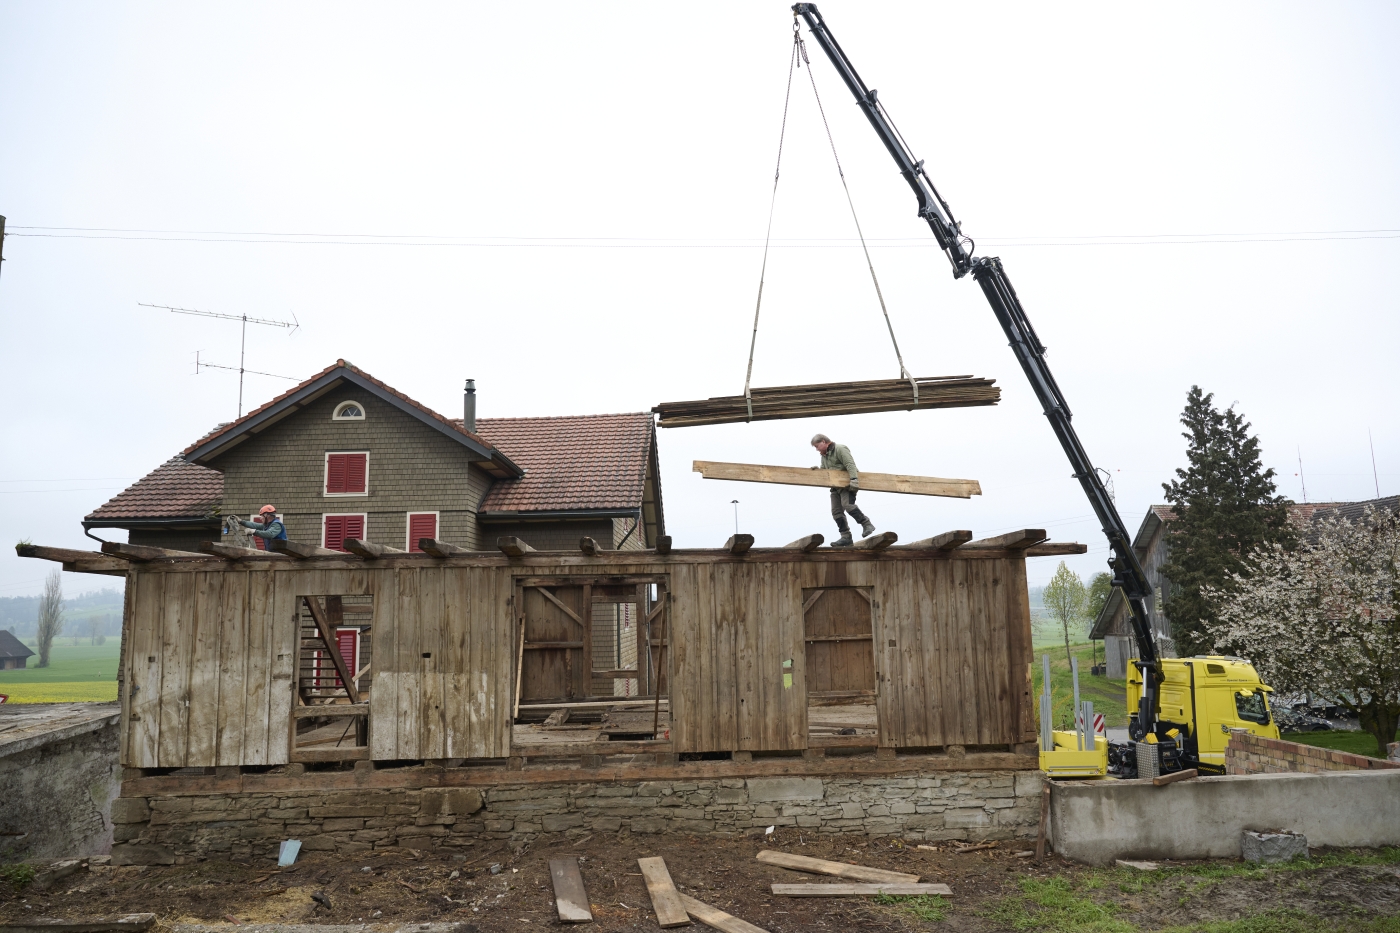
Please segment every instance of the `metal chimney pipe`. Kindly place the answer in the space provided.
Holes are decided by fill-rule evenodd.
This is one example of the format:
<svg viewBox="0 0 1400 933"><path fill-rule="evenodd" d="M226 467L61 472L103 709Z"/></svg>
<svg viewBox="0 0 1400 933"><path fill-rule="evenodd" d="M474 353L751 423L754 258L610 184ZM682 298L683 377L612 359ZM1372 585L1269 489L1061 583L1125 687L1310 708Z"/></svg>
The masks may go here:
<svg viewBox="0 0 1400 933"><path fill-rule="evenodd" d="M472 432L476 432L476 404L475 383L474 379L467 379L465 384L464 397L464 426L466 430Z"/></svg>

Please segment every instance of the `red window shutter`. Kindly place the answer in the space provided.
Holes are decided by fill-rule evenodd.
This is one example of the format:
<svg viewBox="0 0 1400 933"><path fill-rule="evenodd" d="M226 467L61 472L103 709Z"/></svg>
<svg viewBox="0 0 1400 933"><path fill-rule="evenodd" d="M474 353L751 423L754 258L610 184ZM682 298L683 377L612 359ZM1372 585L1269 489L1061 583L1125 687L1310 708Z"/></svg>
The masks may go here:
<svg viewBox="0 0 1400 933"><path fill-rule="evenodd" d="M328 515L325 519L325 530L323 546L329 549L345 551L344 542L346 538L364 539L364 515Z"/></svg>
<svg viewBox="0 0 1400 933"><path fill-rule="evenodd" d="M345 516L345 533L343 537L364 540L365 536L365 521L364 516L360 515Z"/></svg>
<svg viewBox="0 0 1400 933"><path fill-rule="evenodd" d="M419 545L420 538L437 538L437 516L432 513L409 514L408 520L409 530L408 551L417 553L422 551Z"/></svg>
<svg viewBox="0 0 1400 933"><path fill-rule="evenodd" d="M328 454L326 486L326 493L346 493L346 455Z"/></svg>
<svg viewBox="0 0 1400 933"><path fill-rule="evenodd" d="M367 454L327 454L326 485L326 494L363 493L367 488Z"/></svg>

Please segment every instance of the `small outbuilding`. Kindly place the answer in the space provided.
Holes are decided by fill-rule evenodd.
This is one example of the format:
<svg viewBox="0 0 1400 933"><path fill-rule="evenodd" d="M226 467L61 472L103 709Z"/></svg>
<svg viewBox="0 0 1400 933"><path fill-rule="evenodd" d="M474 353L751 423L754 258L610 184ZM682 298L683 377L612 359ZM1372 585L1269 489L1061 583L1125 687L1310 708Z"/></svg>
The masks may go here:
<svg viewBox="0 0 1400 933"><path fill-rule="evenodd" d="M25 669L29 658L33 656L35 652L22 643L13 633L7 630L0 630L0 671Z"/></svg>

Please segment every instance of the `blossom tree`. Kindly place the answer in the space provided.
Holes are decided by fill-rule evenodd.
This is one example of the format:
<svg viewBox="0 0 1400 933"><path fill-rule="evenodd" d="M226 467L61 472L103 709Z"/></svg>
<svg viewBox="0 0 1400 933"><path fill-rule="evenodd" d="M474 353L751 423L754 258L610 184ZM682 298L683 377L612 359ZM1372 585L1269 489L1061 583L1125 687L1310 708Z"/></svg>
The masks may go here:
<svg viewBox="0 0 1400 933"><path fill-rule="evenodd" d="M1267 683L1284 692L1310 691L1358 716L1361 727L1376 738L1378 752L1383 758L1400 724L1400 514L1368 508L1357 523L1340 516L1320 516L1310 526L1300 521L1296 526L1298 545L1291 551L1280 544L1269 544L1252 552L1250 575L1233 574L1229 588L1206 588L1207 596L1215 602L1216 620L1207 628L1217 650L1239 653L1251 659Z"/></svg>

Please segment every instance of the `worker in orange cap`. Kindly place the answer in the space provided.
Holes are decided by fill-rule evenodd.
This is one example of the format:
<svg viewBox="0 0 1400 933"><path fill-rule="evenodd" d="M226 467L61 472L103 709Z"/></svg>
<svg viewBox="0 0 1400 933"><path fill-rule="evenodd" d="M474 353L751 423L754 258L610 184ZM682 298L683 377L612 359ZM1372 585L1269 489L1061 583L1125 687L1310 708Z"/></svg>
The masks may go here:
<svg viewBox="0 0 1400 933"><path fill-rule="evenodd" d="M286 530L282 521L278 518L275 506L269 504L263 506L253 521L239 521L240 525L251 530L251 535L268 540L287 540Z"/></svg>

